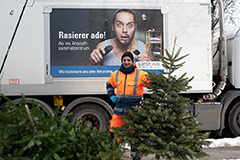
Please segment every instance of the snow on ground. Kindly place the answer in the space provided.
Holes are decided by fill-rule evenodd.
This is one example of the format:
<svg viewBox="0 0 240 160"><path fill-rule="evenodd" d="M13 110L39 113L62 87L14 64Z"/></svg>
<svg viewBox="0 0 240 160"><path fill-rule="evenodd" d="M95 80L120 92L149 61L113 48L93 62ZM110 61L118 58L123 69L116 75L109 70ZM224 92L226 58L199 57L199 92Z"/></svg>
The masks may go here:
<svg viewBox="0 0 240 160"><path fill-rule="evenodd" d="M240 147L240 137L235 137L237 138L230 138L214 139L207 139L207 141L213 142L208 146L203 146L203 148L214 148L229 147ZM125 144L124 147L128 149L130 149L130 145L129 144Z"/></svg>
<svg viewBox="0 0 240 160"><path fill-rule="evenodd" d="M235 137L237 138L230 138L214 139L208 139L206 140L212 142L208 147L206 146L202 146L205 148L211 148L226 147L235 147L239 146L240 148L240 137Z"/></svg>

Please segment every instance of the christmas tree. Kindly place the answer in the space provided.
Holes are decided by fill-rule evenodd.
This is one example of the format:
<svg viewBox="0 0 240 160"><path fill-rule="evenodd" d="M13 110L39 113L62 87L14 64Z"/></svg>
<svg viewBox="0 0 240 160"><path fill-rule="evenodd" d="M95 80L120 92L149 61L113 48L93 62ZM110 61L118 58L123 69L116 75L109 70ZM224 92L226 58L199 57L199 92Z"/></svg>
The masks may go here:
<svg viewBox="0 0 240 160"><path fill-rule="evenodd" d="M147 74L150 81L147 85L147 89L152 93L148 95L151 96L140 103L128 109L123 119L127 123L121 128L115 128L116 132L131 144L131 147L140 150L137 153L140 157L151 154L156 154L156 159L160 156L167 159L187 159L200 158L208 156L202 149L203 145L209 146L210 142L206 141L208 134L198 132L201 130L197 127L201 124L196 122L196 116L191 116L186 107L190 106L191 99L182 96L180 93L190 89L189 83L193 78L186 78L186 73L179 77L175 76L174 72L178 69L183 66L184 62L181 60L189 55L180 56L181 48L179 48L175 54L176 39L175 38L172 54L170 54L166 49L166 56L161 56L164 67L166 71L159 71L158 75L155 72Z"/></svg>
<svg viewBox="0 0 240 160"><path fill-rule="evenodd" d="M95 128L92 129L88 128L86 123L81 126L77 126L77 123L72 124L68 122L68 120L61 121L62 118L68 116L58 116L59 106L57 108L54 115L50 114L46 114L44 110L42 110L40 105L35 106L34 101L30 104L27 103L25 96L22 95L21 103L17 106L2 94L0 95L8 101L0 106L0 160L55 160L53 159L62 160L78 160L100 160L104 159L111 160L120 160L126 150L123 148L121 143L117 143L117 139L110 139L110 134L107 132L102 132Z"/></svg>

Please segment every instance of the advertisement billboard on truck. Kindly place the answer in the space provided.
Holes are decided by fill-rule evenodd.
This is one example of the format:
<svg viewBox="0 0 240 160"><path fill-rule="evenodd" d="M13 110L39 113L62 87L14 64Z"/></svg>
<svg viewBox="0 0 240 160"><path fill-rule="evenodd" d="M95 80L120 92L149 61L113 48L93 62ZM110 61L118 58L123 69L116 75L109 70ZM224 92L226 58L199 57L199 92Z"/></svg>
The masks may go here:
<svg viewBox="0 0 240 160"><path fill-rule="evenodd" d="M50 14L50 73L53 78L78 77L109 77L112 72L118 69L121 64L118 48L113 41L125 38L131 40L125 46L129 45L133 40L137 45L130 47L133 52L136 48L141 53L147 54L148 60L142 60L135 55L134 61L141 70L157 71L162 68L161 61L157 55L163 53L163 15L160 10L148 9L97 9L73 8L67 7L69 8L52 8L52 12ZM113 49L108 53L102 55L103 59L96 63L91 57L91 53L101 44L107 46L112 45ZM127 20L120 20L117 24L113 24L115 20L114 16L116 12L122 12L126 13L131 17ZM127 22L126 28L121 29L121 34L115 26L119 28L126 22Z"/></svg>

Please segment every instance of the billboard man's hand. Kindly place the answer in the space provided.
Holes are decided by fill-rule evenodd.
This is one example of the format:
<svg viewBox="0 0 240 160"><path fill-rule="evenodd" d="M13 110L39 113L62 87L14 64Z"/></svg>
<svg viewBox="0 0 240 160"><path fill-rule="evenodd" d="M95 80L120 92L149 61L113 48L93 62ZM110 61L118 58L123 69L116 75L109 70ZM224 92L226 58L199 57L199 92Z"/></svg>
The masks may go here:
<svg viewBox="0 0 240 160"><path fill-rule="evenodd" d="M138 56L138 61L149 61L149 59L148 55L144 53L140 53Z"/></svg>
<svg viewBox="0 0 240 160"><path fill-rule="evenodd" d="M105 53L104 48L100 48L98 49L94 49L90 55L90 57L89 57L91 61L95 63L99 63L103 58L102 53L101 55L100 50L104 55Z"/></svg>

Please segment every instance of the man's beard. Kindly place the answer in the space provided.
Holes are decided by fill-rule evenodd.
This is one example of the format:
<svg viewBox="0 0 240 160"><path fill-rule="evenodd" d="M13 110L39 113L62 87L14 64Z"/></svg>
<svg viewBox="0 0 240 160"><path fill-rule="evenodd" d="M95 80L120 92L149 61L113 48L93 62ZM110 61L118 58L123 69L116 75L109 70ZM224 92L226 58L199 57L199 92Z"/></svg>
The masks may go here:
<svg viewBox="0 0 240 160"><path fill-rule="evenodd" d="M127 47L132 41L135 34L135 30L133 34L130 38L129 36L129 42L125 43L121 43L121 42L117 37L118 42L123 45Z"/></svg>
<svg viewBox="0 0 240 160"><path fill-rule="evenodd" d="M129 39L129 42L125 44L122 45L128 46L132 41L134 36L134 35Z"/></svg>

